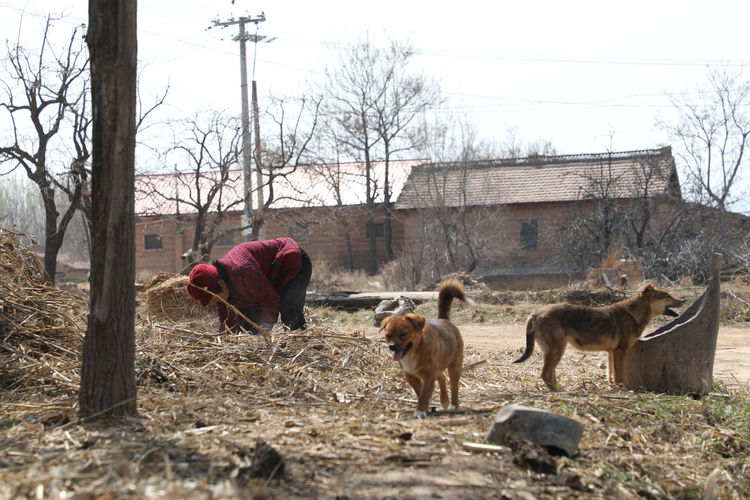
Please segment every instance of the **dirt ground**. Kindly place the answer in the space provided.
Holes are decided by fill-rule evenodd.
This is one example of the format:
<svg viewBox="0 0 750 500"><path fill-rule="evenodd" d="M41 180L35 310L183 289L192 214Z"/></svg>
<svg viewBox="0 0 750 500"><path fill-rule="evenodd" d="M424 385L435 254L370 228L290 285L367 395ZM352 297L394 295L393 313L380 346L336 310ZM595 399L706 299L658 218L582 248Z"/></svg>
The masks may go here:
<svg viewBox="0 0 750 500"><path fill-rule="evenodd" d="M750 327L721 327L718 336L713 372L715 380L719 380L728 385L745 385L750 383ZM459 324L466 346L481 352L494 353L508 352L509 359L521 353L525 344L525 332L523 324ZM582 353L569 346L561 362L562 366L566 361L566 357L579 357L586 356L594 359L593 364L606 370L606 355L602 353ZM376 338L380 335L376 327L368 327L364 333L369 337ZM538 346L534 352L539 353ZM647 327L647 332L652 330Z"/></svg>

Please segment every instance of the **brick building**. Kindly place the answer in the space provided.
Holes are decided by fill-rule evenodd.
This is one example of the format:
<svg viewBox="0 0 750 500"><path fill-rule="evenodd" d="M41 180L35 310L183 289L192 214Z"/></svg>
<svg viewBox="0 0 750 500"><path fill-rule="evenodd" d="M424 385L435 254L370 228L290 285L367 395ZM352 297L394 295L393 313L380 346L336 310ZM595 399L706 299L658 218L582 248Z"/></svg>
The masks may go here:
<svg viewBox="0 0 750 500"><path fill-rule="evenodd" d="M307 166L275 172L273 183L273 204L263 213L265 238L290 236L297 240L316 262L326 261L335 267L365 269L369 258L369 244L366 233L366 179L364 165L360 163L347 163L333 166ZM195 202L217 183L218 172L208 172L196 178L195 173L136 176L136 275L142 280L160 271L179 272L186 265L182 256L192 247L196 217ZM241 171L230 171L220 197L214 200L214 208L220 204L224 214L219 226L224 229L241 227L243 182ZM376 230L379 260L386 258L383 239L383 187L385 183L386 164L375 162L371 174L371 185L376 187ZM391 161L387 166L391 200L396 199L414 165L423 164L423 160ZM212 249L210 260L218 258L235 245L244 241L244 235L237 231L225 234ZM393 243L400 247L402 233L398 220L393 222ZM268 199L270 191L267 185L264 189L264 200Z"/></svg>
<svg viewBox="0 0 750 500"><path fill-rule="evenodd" d="M624 205L640 202L645 198L659 201L663 206L681 198L678 177L670 147L660 149L596 154L532 157L528 158L438 165L421 165L413 168L395 205L403 226L406 244L410 245L410 235L423 235L425 221L432 215L444 219L459 212L463 218L473 217L475 234L479 235L481 257L473 273L485 276L485 281L492 286L512 288L531 288L537 285L565 284L584 275L574 275L559 254L561 250L557 243L560 229L567 219L592 211L595 200L606 198L615 204Z"/></svg>
<svg viewBox="0 0 750 500"><path fill-rule="evenodd" d="M556 265L554 239L562 223L590 199L605 195L621 204L644 197L680 200L680 188L671 148L597 154L535 157L520 159L434 165L423 161L392 161L389 166L389 188L395 201L392 222L393 248L396 255L409 251L416 238L423 238L425 213L445 220L450 214L475 217L476 222L473 230L485 236L486 242L482 257L474 273L499 277L504 286L528 286L530 277L566 279L569 271ZM326 261L334 267L364 269L368 263L369 245L366 233L363 165L353 163L324 168L320 166L301 167L274 180L274 202L264 215L266 238L291 236L298 240L315 261ZM196 219L188 205L177 201L196 195L187 174L137 177L136 215L136 268L139 278L160 271L178 272L183 266L182 255L190 248ZM222 199L223 207L236 206L226 213L221 227L239 227L242 207L236 203L242 191L241 171L230 176ZM376 217L376 230L379 260L384 260L382 195L385 177L385 164L376 163L371 180L377 188L378 213ZM240 233L230 233L213 248L211 259L217 258L242 239Z"/></svg>

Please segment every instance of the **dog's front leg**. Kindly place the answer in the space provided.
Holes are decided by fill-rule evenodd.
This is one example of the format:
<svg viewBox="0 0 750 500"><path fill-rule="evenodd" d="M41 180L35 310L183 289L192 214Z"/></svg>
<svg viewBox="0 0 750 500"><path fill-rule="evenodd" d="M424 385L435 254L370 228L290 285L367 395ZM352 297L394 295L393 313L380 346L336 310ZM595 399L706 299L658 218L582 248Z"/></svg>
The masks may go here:
<svg viewBox="0 0 750 500"><path fill-rule="evenodd" d="M614 381L616 385L624 384L624 363L625 357L627 350L621 347L618 347L612 351L614 375Z"/></svg>
<svg viewBox="0 0 750 500"><path fill-rule="evenodd" d="M415 376L408 373L404 372L405 377L414 390L417 398L421 397L420 396L422 387L422 383L421 379Z"/></svg>
<svg viewBox="0 0 750 500"><path fill-rule="evenodd" d="M428 409L431 396L434 390L435 380L434 376L431 375L426 377L422 381L422 385L420 395L419 393L417 408L413 415L413 417L425 418Z"/></svg>
<svg viewBox="0 0 750 500"><path fill-rule="evenodd" d="M614 383L615 379L614 372L614 359L613 350L609 350L608 353L608 362L607 366L608 376L608 382L613 383Z"/></svg>

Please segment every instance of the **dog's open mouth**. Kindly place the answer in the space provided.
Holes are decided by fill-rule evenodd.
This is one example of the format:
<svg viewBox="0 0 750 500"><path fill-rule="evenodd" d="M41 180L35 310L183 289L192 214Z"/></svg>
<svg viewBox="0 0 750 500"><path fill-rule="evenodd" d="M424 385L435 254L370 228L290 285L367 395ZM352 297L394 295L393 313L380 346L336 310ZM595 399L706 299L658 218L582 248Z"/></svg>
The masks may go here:
<svg viewBox="0 0 750 500"><path fill-rule="evenodd" d="M397 345L395 344L390 345L389 348L394 351L393 358L394 361L400 361L407 353L414 344L410 342L402 349L398 349Z"/></svg>
<svg viewBox="0 0 750 500"><path fill-rule="evenodd" d="M665 308L665 310L664 314L673 317L678 317L679 315L678 313L673 310L669 308Z"/></svg>

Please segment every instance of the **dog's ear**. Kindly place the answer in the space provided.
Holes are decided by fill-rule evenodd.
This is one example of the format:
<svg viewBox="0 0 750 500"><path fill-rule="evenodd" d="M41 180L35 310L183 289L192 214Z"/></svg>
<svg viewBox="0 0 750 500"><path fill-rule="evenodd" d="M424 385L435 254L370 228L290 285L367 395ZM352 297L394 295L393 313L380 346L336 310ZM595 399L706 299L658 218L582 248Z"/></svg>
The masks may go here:
<svg viewBox="0 0 750 500"><path fill-rule="evenodd" d="M412 313L407 313L404 317L412 324L415 329L420 330L424 329L425 323L425 317L421 315Z"/></svg>
<svg viewBox="0 0 750 500"><path fill-rule="evenodd" d="M393 316L392 315L384 318L381 321L379 332L381 332L387 328Z"/></svg>
<svg viewBox="0 0 750 500"><path fill-rule="evenodd" d="M639 292L639 294L643 294L653 292L654 288L653 284L649 282L650 283L646 283L640 287Z"/></svg>

